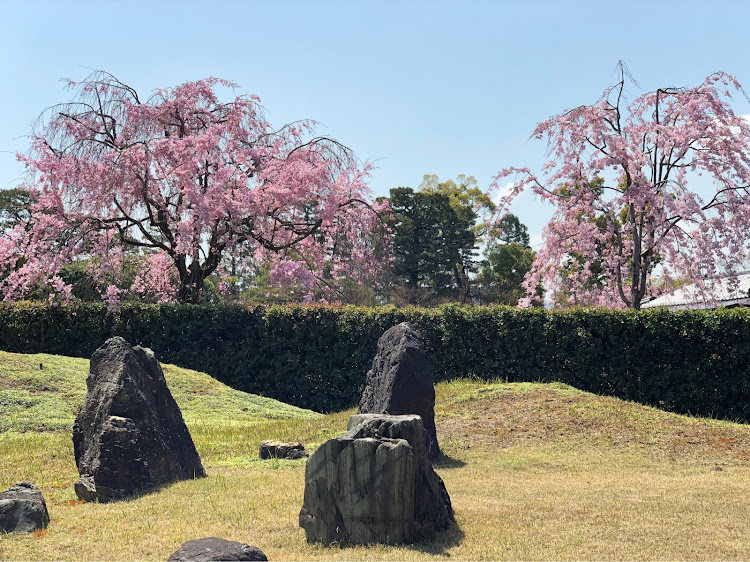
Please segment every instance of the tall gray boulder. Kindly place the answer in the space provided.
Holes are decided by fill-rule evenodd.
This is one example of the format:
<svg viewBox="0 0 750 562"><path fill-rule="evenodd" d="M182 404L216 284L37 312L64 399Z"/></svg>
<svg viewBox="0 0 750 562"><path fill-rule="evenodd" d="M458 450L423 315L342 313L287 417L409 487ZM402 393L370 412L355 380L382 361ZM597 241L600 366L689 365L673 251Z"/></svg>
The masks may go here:
<svg viewBox="0 0 750 562"><path fill-rule="evenodd" d="M308 542L351 544L366 544L375 543L398 544L412 541L417 531L425 532L445 530L454 519L450 499L441 479L433 470L427 457L422 420L417 416L364 415L352 417L347 434L324 442L308 459L305 474L304 502L299 517L299 524L305 531Z"/></svg>
<svg viewBox="0 0 750 562"><path fill-rule="evenodd" d="M81 478L74 487L79 498L89 501L107 501L116 500L172 481L206 476L201 461L178 407L167 386L162 369L151 350L131 345L121 337L112 337L92 354L87 382L87 395L74 423L73 438L75 459Z"/></svg>
<svg viewBox="0 0 750 562"><path fill-rule="evenodd" d="M434 411L435 393L432 377L428 367L427 357L423 338L411 324L405 322L388 329L379 339L377 349L358 408L358 413L401 415L415 414L421 416L426 432L426 442L429 459L434 460L440 453L436 432Z"/></svg>
<svg viewBox="0 0 750 562"><path fill-rule="evenodd" d="M44 498L38 488L32 482L21 482L0 493L0 533L6 532L11 533L28 533L48 527L50 519Z"/></svg>

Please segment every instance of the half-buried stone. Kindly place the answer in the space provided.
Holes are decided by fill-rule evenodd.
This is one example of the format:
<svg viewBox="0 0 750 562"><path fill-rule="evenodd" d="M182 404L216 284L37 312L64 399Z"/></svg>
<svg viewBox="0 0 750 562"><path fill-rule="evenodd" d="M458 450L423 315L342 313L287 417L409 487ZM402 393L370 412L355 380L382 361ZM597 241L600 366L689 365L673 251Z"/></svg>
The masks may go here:
<svg viewBox="0 0 750 562"><path fill-rule="evenodd" d="M267 561L267 557L259 548L247 544L215 537L208 537L203 539L191 540L183 543L180 549L171 554L167 562L203 562L226 561Z"/></svg>
<svg viewBox="0 0 750 562"><path fill-rule="evenodd" d="M131 345L121 337L112 337L92 354L87 382L87 397L76 418L73 429L73 439L75 458L81 479L75 484L76 495L83 500L104 502L121 499L172 481L202 477L206 475L179 408L169 390L161 367L151 350Z"/></svg>
<svg viewBox="0 0 750 562"><path fill-rule="evenodd" d="M309 457L309 453L305 448L303 444L299 442L283 442L271 440L266 440L261 442L259 453L259 458L263 460L268 459L299 459Z"/></svg>

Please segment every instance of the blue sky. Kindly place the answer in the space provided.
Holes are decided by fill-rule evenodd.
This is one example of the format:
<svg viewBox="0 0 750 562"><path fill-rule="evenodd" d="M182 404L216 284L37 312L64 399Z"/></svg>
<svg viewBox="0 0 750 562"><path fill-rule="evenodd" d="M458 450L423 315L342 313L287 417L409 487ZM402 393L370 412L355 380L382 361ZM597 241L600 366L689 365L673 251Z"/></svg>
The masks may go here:
<svg viewBox="0 0 750 562"><path fill-rule="evenodd" d="M92 68L106 70L142 93L213 75L239 83L238 93L258 93L275 126L306 117L325 125L319 130L352 148L360 159L374 161L378 167L370 182L375 195L386 195L391 187L418 185L427 172L448 179L462 173L475 176L484 188L501 168L512 165L538 169L544 161L545 144L527 139L537 122L573 106L596 101L604 89L615 82L617 61L623 59L645 92L663 86L693 86L718 69L729 72L750 90L750 35L747 31L750 7L742 2L598 2L368 1L290 1L244 2L210 1L49 2L29 0L3 3L0 36L2 87L0 97L0 188L15 187L23 173L14 152L26 150L31 123L45 107L70 99L60 78L83 79ZM511 208L529 228L535 244L553 210L525 195ZM750 103L739 99L735 110L750 114Z"/></svg>

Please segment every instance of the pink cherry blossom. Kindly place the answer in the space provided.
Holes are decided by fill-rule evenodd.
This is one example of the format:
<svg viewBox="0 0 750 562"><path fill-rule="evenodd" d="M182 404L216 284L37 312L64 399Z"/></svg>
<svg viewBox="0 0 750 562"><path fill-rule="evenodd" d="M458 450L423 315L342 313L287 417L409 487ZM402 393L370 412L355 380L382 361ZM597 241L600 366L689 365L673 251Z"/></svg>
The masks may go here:
<svg viewBox="0 0 750 562"><path fill-rule="evenodd" d="M239 252L254 259L297 263L315 282L300 274L300 282L309 288L325 279L327 289L336 290L329 274L360 280L383 266L375 256L369 233L378 225L380 208L372 203L367 181L373 166L358 162L348 149L331 139L315 136L315 122L303 121L276 128L267 121L257 96L237 96L229 103L219 100L218 89L236 87L231 82L211 78L158 90L147 99L109 74L100 72L79 83L68 83L75 92L72 102L53 107L44 114L28 155L19 155L30 175L26 186L37 198L29 222L0 241L0 292L7 301L24 297L36 287L50 282L66 262L94 257L95 274L113 266L123 245L145 254L147 264L129 291L156 301L198 302L206 276L221 270L226 257ZM103 297L114 303L123 293L110 288Z"/></svg>
<svg viewBox="0 0 750 562"><path fill-rule="evenodd" d="M544 245L524 283L529 295L522 304L528 305L541 284L554 303L639 308L644 299L656 294L663 285L676 278L700 282L718 272L736 272L748 257L747 233L750 228L750 128L746 120L734 112L730 104L732 91L745 95L736 78L721 72L709 76L702 84L691 88L662 88L642 95L627 105L624 67L621 81L592 105L577 107L539 123L531 136L547 140L550 159L542 168L543 177L537 178L529 169L512 167L501 170L492 184L495 189L511 177L515 185L499 207L498 219L521 191L530 187L537 196L556 207L556 214L543 231ZM704 197L687 187L695 182L699 173L713 182L712 192Z"/></svg>

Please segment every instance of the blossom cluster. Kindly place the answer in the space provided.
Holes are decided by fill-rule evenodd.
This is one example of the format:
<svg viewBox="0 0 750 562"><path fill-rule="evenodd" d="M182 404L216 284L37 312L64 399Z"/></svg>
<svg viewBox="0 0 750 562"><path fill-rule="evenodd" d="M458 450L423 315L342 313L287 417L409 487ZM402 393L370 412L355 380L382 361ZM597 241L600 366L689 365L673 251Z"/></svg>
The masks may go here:
<svg viewBox="0 0 750 562"><path fill-rule="evenodd" d="M119 263L123 246L142 255L144 266L130 287L115 283L101 297L113 304L127 292L161 302L172 300L196 302L207 276L222 269L225 257L241 247L256 260L279 261L278 269L294 276L311 291L316 280L373 273L381 266L368 235L380 218L367 184L372 165L359 163L347 149L332 139L314 136L316 123L306 120L276 129L267 121L257 96L236 96L229 104L219 100L218 89L235 87L231 82L210 78L156 91L148 100L142 100L134 90L107 73L97 73L82 83L69 83L76 93L72 102L53 107L34 136L30 153L19 156L30 174L26 187L35 197L30 219L3 237L0 246L0 293L6 301L21 298L37 287L54 281L56 294L70 297L70 290L58 285L61 266L74 260L87 259L98 270L91 273L97 275Z"/></svg>
<svg viewBox="0 0 750 562"><path fill-rule="evenodd" d="M724 73L714 74L694 88L664 88L641 95L626 105L624 78L592 105L578 107L538 123L532 138L546 140L550 159L543 167L541 179L526 168L509 167L500 171L492 185L496 188L513 177L512 188L502 201L500 214L522 190L529 188L544 201L556 206L555 216L543 231L544 243L524 284L529 296L522 304L529 304L541 285L554 303L561 304L574 298L574 304L635 308L658 291L657 271L662 284L675 277L699 282L721 271L735 272L749 256L747 233L750 228L750 125L731 109L732 91L745 95L736 78ZM700 174L712 180L713 189L707 196L689 188Z"/></svg>

